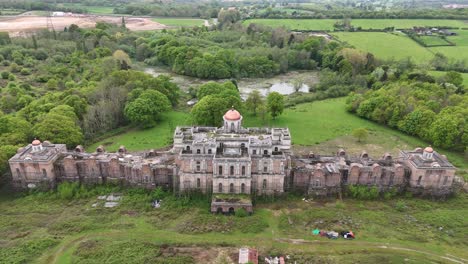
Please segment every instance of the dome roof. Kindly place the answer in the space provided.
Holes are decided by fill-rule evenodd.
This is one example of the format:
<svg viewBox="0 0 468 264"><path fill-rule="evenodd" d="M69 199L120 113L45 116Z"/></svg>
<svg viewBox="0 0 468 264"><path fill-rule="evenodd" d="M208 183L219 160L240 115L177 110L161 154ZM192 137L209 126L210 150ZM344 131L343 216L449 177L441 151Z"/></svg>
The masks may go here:
<svg viewBox="0 0 468 264"><path fill-rule="evenodd" d="M424 152L432 153L433 152L433 148L428 146L428 148L427 146L424 150Z"/></svg>
<svg viewBox="0 0 468 264"><path fill-rule="evenodd" d="M240 120L241 119L241 115L238 111L233 108L229 110L225 113L224 118L224 119L232 121Z"/></svg>
<svg viewBox="0 0 468 264"><path fill-rule="evenodd" d="M32 141L32 145L35 146L42 144L41 143L41 141L36 139Z"/></svg>

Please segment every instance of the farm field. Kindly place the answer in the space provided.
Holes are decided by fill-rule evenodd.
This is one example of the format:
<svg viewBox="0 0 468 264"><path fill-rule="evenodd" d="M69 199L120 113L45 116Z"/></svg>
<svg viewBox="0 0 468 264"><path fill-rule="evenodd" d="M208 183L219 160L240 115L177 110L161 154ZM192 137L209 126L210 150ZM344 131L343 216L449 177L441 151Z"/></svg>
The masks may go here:
<svg viewBox="0 0 468 264"><path fill-rule="evenodd" d="M464 21L460 20L434 19L351 19L351 25L365 29L381 29L389 27L394 27L400 29L404 29L411 28L415 26L437 27L442 26L459 28L468 27L468 20Z"/></svg>
<svg viewBox="0 0 468 264"><path fill-rule="evenodd" d="M163 18L157 17L159 18L152 18L153 21L166 25L166 26L183 27L200 26L204 25L204 21L203 19L189 18Z"/></svg>
<svg viewBox="0 0 468 264"><path fill-rule="evenodd" d="M38 193L16 198L3 192L0 198L0 234L2 238L0 249L0 259L2 263L146 263L225 263L236 262L235 256L239 247L248 246L258 248L261 257L271 254L289 255L299 263L401 263L407 261L414 263L462 263L468 258L467 243L464 236L467 225L468 210L465 205L468 198L466 194L441 202L402 197L371 201L348 199L303 202L301 197L290 197L272 202L257 202L254 215L245 217L208 214L209 200L203 196L190 199L157 192L150 193L134 189L122 190L116 187L82 188L75 192L78 197L71 199L64 198L61 193ZM327 230L353 230L357 238L351 241L342 239L334 240L311 235L311 231L316 228ZM122 204L115 208L91 207L99 195L105 195L115 191L123 193ZM162 208L152 209L149 205L154 196L163 197Z"/></svg>
<svg viewBox="0 0 468 264"><path fill-rule="evenodd" d="M450 41L454 42L457 46L468 46L468 30L455 30L452 32L456 32L458 34L455 36L451 36L447 37Z"/></svg>
<svg viewBox="0 0 468 264"><path fill-rule="evenodd" d="M420 37L426 45L430 46L441 45L448 45L449 43L445 40L437 36L420 36Z"/></svg>
<svg viewBox="0 0 468 264"><path fill-rule="evenodd" d="M429 50L423 47L403 34L394 34L379 32L337 32L331 34L339 40L343 41L359 49L373 53L377 58L388 59L403 59L409 57L411 57L415 63L427 63L432 59L433 55ZM452 50L453 47L446 47Z"/></svg>
<svg viewBox="0 0 468 264"><path fill-rule="evenodd" d="M415 26L443 26L459 28L468 27L468 21L436 19L351 19L351 25L365 29L381 29L389 27L402 28L411 28ZM283 26L292 30L328 30L332 31L334 29L333 25L340 20L336 19L251 19L244 21L244 24L257 23L274 27L278 27Z"/></svg>
<svg viewBox="0 0 468 264"><path fill-rule="evenodd" d="M445 47L434 47L428 48L434 53L439 52L445 55L448 59L463 60L468 61L468 46L449 46Z"/></svg>

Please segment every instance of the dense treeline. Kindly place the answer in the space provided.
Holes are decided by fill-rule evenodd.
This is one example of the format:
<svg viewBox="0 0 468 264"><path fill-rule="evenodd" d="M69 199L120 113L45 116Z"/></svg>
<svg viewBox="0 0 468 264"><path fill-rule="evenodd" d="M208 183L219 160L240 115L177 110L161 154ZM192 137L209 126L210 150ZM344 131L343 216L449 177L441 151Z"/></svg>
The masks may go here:
<svg viewBox="0 0 468 264"><path fill-rule="evenodd" d="M6 170L6 160L13 155L18 147L23 146L36 137L42 140L64 143L71 147L88 142L98 135L119 127L130 124L147 127L155 124L163 114L177 104L180 89L166 76L153 77L142 72L133 70L131 58L140 53L138 42L139 36L127 31L124 27L98 23L96 28L84 30L72 25L63 32L43 32L29 38L9 38L1 36L4 45L0 46L0 174Z"/></svg>
<svg viewBox="0 0 468 264"><path fill-rule="evenodd" d="M235 25L230 30L209 31L205 28L197 28L189 30L156 33L143 41L155 52L145 62L151 65L157 65L161 64L169 66L176 73L208 79L217 79L245 77L264 77L286 72L290 70L311 70L321 67L346 69L354 73L372 67L373 61L372 56L353 49L343 50L343 46L336 42L330 42L318 37L310 37L300 34L295 34L282 28L272 29L268 27L256 24L251 24L246 28ZM353 57L356 52L357 60ZM361 65L362 61L368 65Z"/></svg>
<svg viewBox="0 0 468 264"><path fill-rule="evenodd" d="M373 77L376 81L374 89L363 93L352 93L349 97L347 103L348 110L362 117L396 128L409 134L417 136L437 146L462 151L468 147L468 97L462 84L463 79L459 73L449 72L444 76L436 80L431 76L417 72L406 73L397 80L389 82L380 82L384 78L389 78L385 74L388 70L380 68L373 73Z"/></svg>

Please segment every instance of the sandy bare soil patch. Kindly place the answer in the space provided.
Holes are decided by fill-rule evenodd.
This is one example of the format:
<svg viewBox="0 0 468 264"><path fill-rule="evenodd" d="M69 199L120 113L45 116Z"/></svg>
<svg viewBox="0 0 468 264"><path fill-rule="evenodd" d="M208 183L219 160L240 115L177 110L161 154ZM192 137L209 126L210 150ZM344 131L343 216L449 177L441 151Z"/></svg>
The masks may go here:
<svg viewBox="0 0 468 264"><path fill-rule="evenodd" d="M9 32L11 36L18 36L27 35L37 30L43 29L47 28L47 17L43 16L13 16L11 17L4 17L0 18L0 31ZM117 24L121 24L121 17L115 16L105 16L83 15L72 15L74 16L51 17L51 19L54 29L61 32L65 27L69 27L71 24L75 24L83 28L95 27L96 22L100 21ZM167 26L153 21L149 18L137 17L126 17L125 20L127 28L131 30L156 30L168 28Z"/></svg>

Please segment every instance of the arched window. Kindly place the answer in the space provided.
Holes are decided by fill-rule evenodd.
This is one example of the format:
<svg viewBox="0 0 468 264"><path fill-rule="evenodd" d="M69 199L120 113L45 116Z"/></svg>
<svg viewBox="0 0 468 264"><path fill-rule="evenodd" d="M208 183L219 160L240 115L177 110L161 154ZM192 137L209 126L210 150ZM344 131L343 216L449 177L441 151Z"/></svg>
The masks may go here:
<svg viewBox="0 0 468 264"><path fill-rule="evenodd" d="M320 185L320 180L316 180L315 185L317 187L321 186Z"/></svg>
<svg viewBox="0 0 468 264"><path fill-rule="evenodd" d="M19 169L17 167L16 169L16 173L18 177L21 177L21 174Z"/></svg>
<svg viewBox="0 0 468 264"><path fill-rule="evenodd" d="M230 174L231 176L234 175L234 166L230 166Z"/></svg>
<svg viewBox="0 0 468 264"><path fill-rule="evenodd" d="M266 165L266 163L263 169L263 172L266 173L268 172L268 167Z"/></svg>
<svg viewBox="0 0 468 264"><path fill-rule="evenodd" d="M218 192L221 193L223 192L223 187L222 183L219 183L218 188Z"/></svg>
<svg viewBox="0 0 468 264"><path fill-rule="evenodd" d="M197 154L200 154L201 152L201 150L199 149L197 149Z"/></svg>
<svg viewBox="0 0 468 264"><path fill-rule="evenodd" d="M199 188L201 187L201 183L200 178L197 178L197 186L196 184L197 188Z"/></svg>
<svg viewBox="0 0 468 264"><path fill-rule="evenodd" d="M264 150L264 155L268 155L268 150Z"/></svg>
<svg viewBox="0 0 468 264"><path fill-rule="evenodd" d="M243 182L241 185L241 193L245 193L245 185Z"/></svg>
<svg viewBox="0 0 468 264"><path fill-rule="evenodd" d="M241 170L242 176L245 176L246 172L246 170L245 166L242 166Z"/></svg>
<svg viewBox="0 0 468 264"><path fill-rule="evenodd" d="M218 168L218 174L221 175L223 174L223 168L224 167L220 166Z"/></svg>
<svg viewBox="0 0 468 264"><path fill-rule="evenodd" d="M264 191L267 187L267 180L265 179L263 180L262 189L264 189Z"/></svg>
<svg viewBox="0 0 468 264"><path fill-rule="evenodd" d="M210 149L208 149L208 154L212 154L212 150Z"/></svg>
<svg viewBox="0 0 468 264"><path fill-rule="evenodd" d="M274 151L277 152L278 152L278 147L275 147Z"/></svg>
<svg viewBox="0 0 468 264"><path fill-rule="evenodd" d="M417 183L418 187L420 184L421 186L422 176L419 176Z"/></svg>
<svg viewBox="0 0 468 264"><path fill-rule="evenodd" d="M445 176L444 178L443 185L446 185L448 181L448 176Z"/></svg>
<svg viewBox="0 0 468 264"><path fill-rule="evenodd" d="M256 155L257 153L257 151L255 150L253 150L253 155Z"/></svg>
<svg viewBox="0 0 468 264"><path fill-rule="evenodd" d="M188 151L190 151L190 146L187 146L186 149Z"/></svg>
<svg viewBox="0 0 468 264"><path fill-rule="evenodd" d="M201 165L200 161L197 161L196 164L196 170L198 173L201 169Z"/></svg>
<svg viewBox="0 0 468 264"><path fill-rule="evenodd" d="M42 174L43 178L47 178L47 171L44 169L42 169Z"/></svg>
<svg viewBox="0 0 468 264"><path fill-rule="evenodd" d="M241 143L241 148L245 148L245 143Z"/></svg>
<svg viewBox="0 0 468 264"><path fill-rule="evenodd" d="M231 123L231 131L235 131L235 128L234 123Z"/></svg>
<svg viewBox="0 0 468 264"><path fill-rule="evenodd" d="M229 191L230 193L234 193L234 185L232 182L230 185Z"/></svg>

